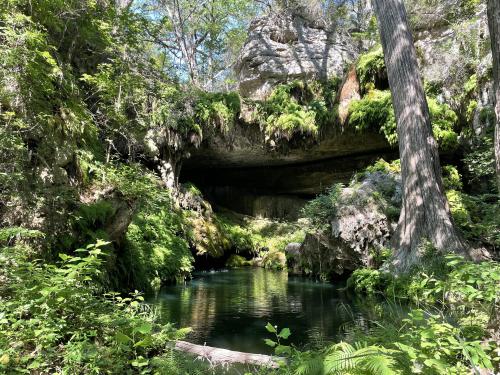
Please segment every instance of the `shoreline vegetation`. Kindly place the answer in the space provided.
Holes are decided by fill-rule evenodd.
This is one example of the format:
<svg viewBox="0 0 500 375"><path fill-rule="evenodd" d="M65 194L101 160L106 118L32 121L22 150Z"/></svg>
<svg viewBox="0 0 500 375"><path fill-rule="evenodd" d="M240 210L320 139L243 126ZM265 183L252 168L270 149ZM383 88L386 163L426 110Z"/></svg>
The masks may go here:
<svg viewBox="0 0 500 375"><path fill-rule="evenodd" d="M0 374L157 374L164 375L251 374L290 375L371 374L492 374L500 372L500 137L500 60L496 30L500 21L496 0L366 0L333 1L259 0L0 0L0 309ZM346 279L349 292L364 300L370 317L342 332L342 340L299 348L288 343L298 333L270 322L262 329L262 339L274 352L274 356L231 352L185 342L191 328L161 321L159 309L146 303L144 296L166 285L189 283L195 270L259 266L325 282ZM379 297L408 309L400 320L373 302Z"/></svg>

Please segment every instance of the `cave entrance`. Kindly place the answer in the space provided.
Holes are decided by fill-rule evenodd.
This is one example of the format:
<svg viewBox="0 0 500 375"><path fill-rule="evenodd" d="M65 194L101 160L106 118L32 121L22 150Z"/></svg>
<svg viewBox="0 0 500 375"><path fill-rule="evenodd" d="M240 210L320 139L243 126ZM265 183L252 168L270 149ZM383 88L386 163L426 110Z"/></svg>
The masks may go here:
<svg viewBox="0 0 500 375"><path fill-rule="evenodd" d="M357 171L361 170L381 157L392 159L394 153L386 154L374 153L346 157L325 159L312 162L281 165L250 167L238 166L222 167L211 167L194 164L190 164L188 159L179 177L182 183L190 182L196 185L202 192L204 196L215 208L222 207L245 215L282 220L296 220L306 202L324 191L335 183L347 183Z"/></svg>

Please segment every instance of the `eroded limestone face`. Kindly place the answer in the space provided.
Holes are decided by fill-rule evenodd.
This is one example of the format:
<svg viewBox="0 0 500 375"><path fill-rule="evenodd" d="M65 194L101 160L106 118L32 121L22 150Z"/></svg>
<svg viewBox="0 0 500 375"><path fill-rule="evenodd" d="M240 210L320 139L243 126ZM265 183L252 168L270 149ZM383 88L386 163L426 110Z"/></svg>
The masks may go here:
<svg viewBox="0 0 500 375"><path fill-rule="evenodd" d="M356 59L356 45L343 33L332 30L319 22L315 22L298 15L284 14L274 14L255 19L250 26L248 39L241 52L236 68L239 81L241 95L255 99L261 99L267 96L276 84L290 81L294 79L324 79L334 77L343 77L345 69Z"/></svg>

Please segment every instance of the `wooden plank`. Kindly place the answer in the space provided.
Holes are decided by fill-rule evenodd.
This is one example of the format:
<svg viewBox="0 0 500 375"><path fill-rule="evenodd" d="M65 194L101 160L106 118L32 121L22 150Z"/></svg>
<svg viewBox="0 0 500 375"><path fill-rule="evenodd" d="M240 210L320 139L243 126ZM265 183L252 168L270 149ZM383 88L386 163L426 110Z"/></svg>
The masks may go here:
<svg viewBox="0 0 500 375"><path fill-rule="evenodd" d="M201 358L205 359L213 365L242 364L247 364L260 366L264 366L272 368L278 368L279 366L278 362L284 362L285 358L259 354L247 353L243 352L233 351L225 349L207 346L198 345L183 341L176 341L175 349L184 352L196 355Z"/></svg>

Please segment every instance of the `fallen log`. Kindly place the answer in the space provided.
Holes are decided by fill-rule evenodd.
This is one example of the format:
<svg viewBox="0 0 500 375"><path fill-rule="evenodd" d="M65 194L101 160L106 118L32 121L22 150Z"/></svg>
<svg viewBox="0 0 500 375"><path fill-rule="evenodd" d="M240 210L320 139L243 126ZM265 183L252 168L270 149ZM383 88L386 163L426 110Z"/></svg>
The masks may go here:
<svg viewBox="0 0 500 375"><path fill-rule="evenodd" d="M175 345L175 349L186 353L197 355L200 358L205 359L213 365L245 364L270 367L271 368L279 368L279 362L284 362L285 358L266 355L241 352L208 346L198 345L183 341L176 341Z"/></svg>

